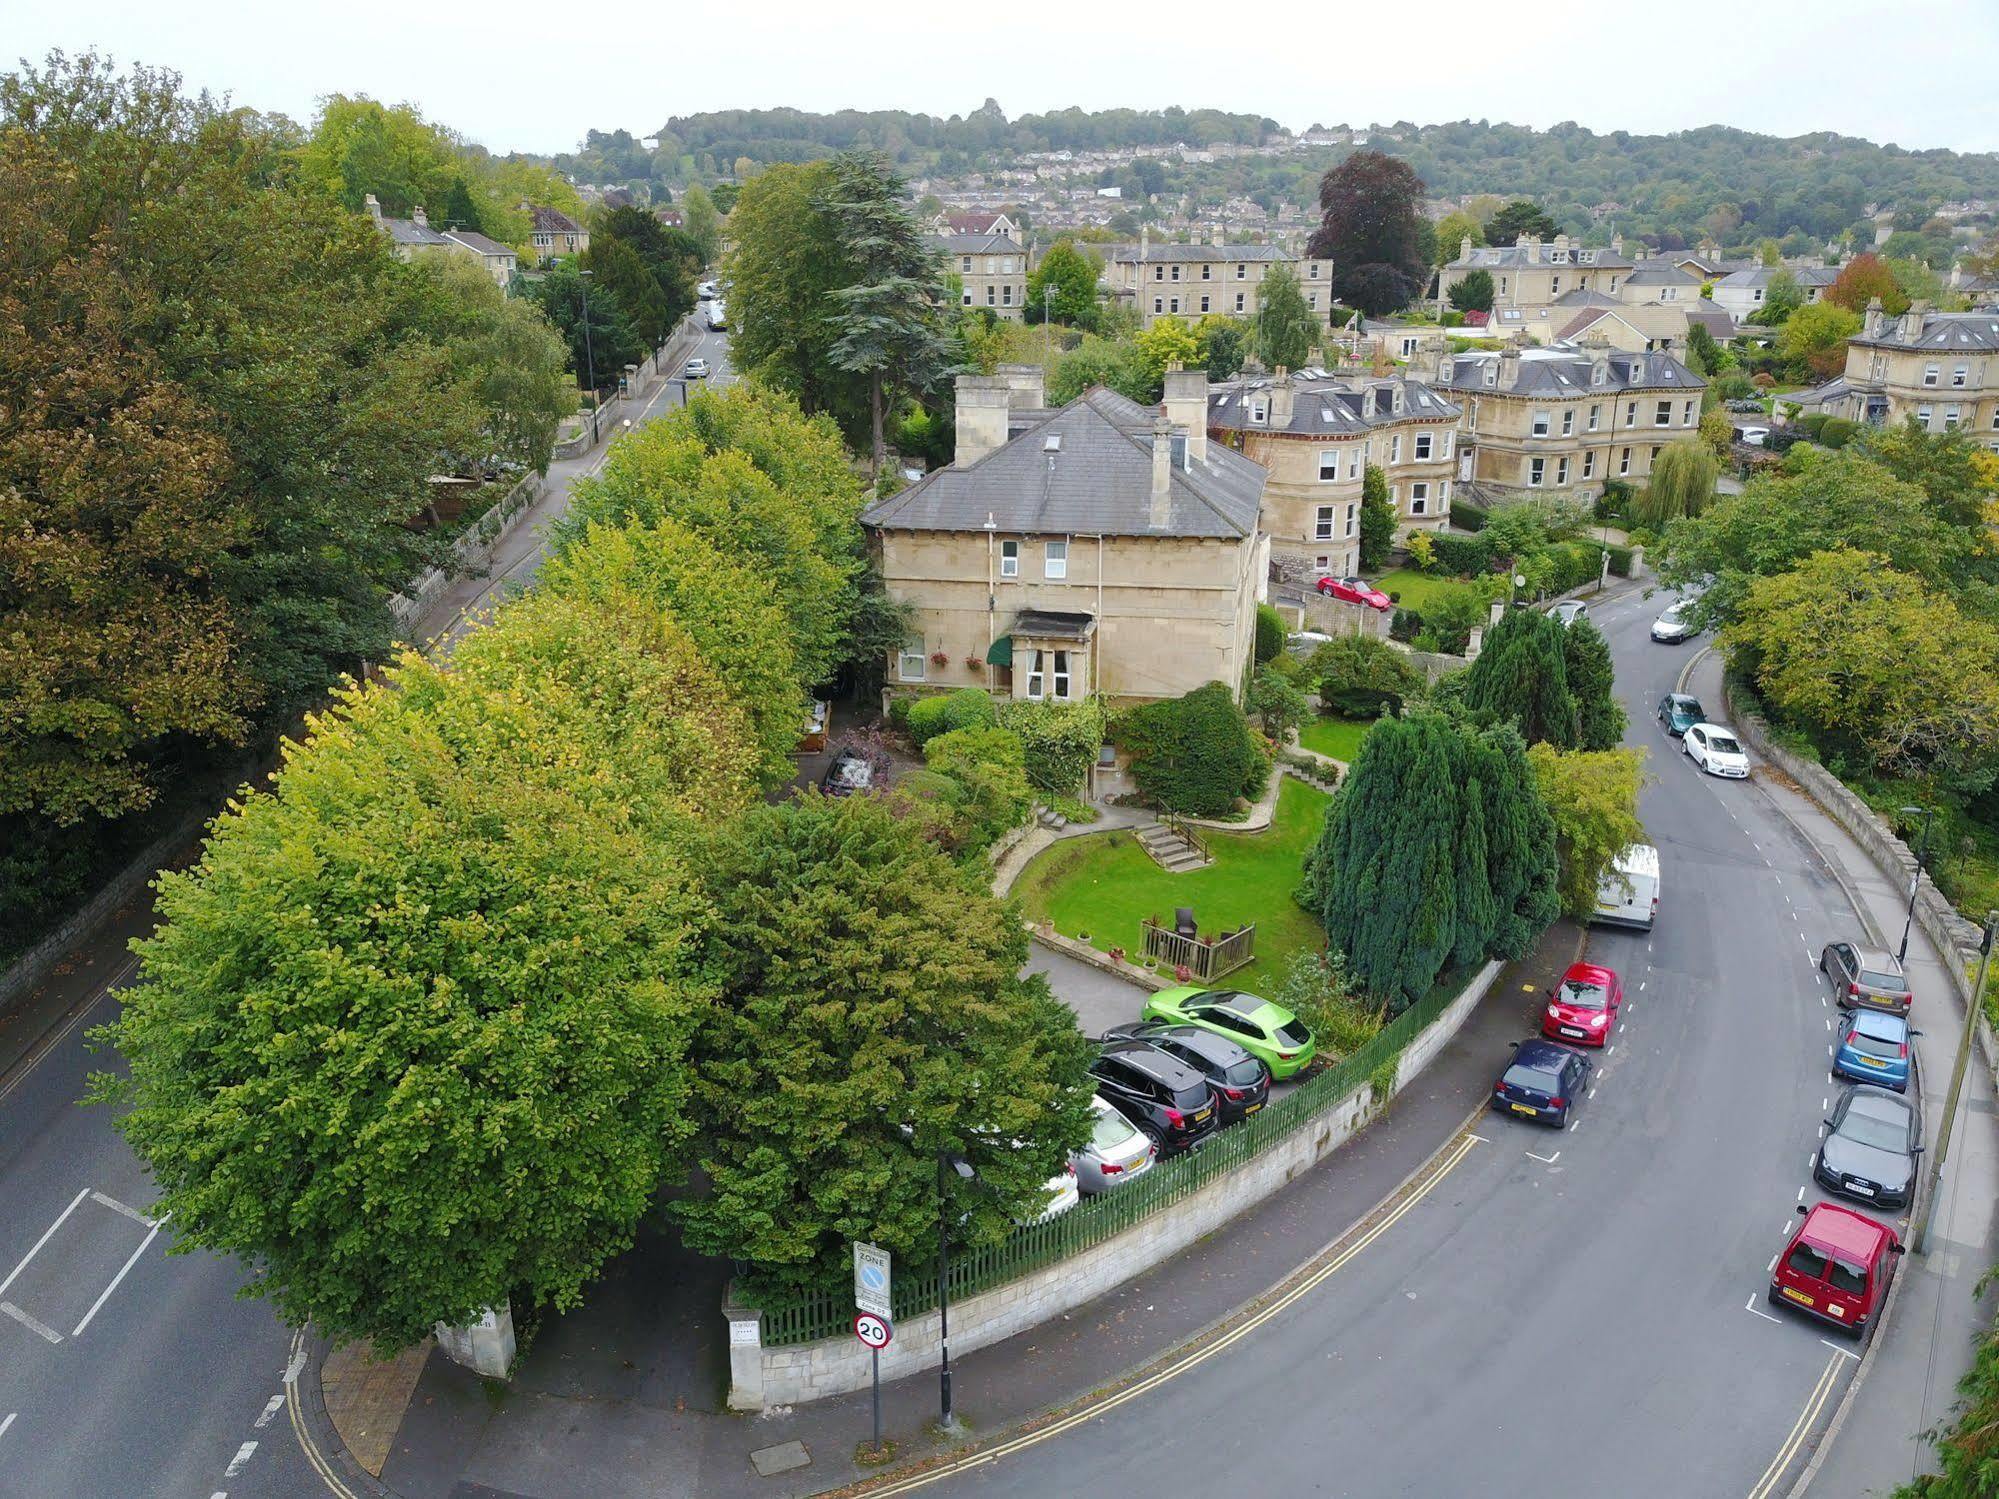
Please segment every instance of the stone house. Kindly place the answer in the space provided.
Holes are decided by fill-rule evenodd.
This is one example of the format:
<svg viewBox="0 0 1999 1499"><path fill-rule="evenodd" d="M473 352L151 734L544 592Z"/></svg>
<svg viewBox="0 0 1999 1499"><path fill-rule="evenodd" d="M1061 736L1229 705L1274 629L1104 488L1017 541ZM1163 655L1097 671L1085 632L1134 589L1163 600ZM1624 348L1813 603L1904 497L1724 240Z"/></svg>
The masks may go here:
<svg viewBox="0 0 1999 1499"><path fill-rule="evenodd" d="M1321 573L1347 577L1359 571L1359 513L1367 465L1383 468L1400 541L1416 530L1441 530L1448 524L1460 408L1421 380L1399 373L1330 375L1319 369L1248 377L1210 387L1205 371L1168 370L1164 400L1169 421L1181 426L1204 407L1209 438L1244 453L1268 471L1260 515L1276 571L1303 581Z"/></svg>
<svg viewBox="0 0 1999 1499"><path fill-rule="evenodd" d="M1275 264L1289 265L1309 306L1324 325L1332 314L1331 260L1298 257L1278 246L1263 244L1225 244L1218 228L1206 244L1153 244L1147 234L1138 245L1116 249L1106 263L1104 279L1114 295L1132 303L1146 328L1162 317L1178 317L1192 322L1210 313L1252 319L1260 308L1259 285Z"/></svg>
<svg viewBox="0 0 1999 1499"><path fill-rule="evenodd" d="M1696 438L1705 381L1679 360L1677 351L1633 352L1615 350L1601 338L1578 345L1436 355L1435 385L1459 405L1458 477L1501 499L1551 491L1594 500L1610 478L1640 486L1650 474L1652 461L1668 442Z"/></svg>
<svg viewBox="0 0 1999 1499"><path fill-rule="evenodd" d="M1867 307L1861 332L1848 341L1845 373L1837 380L1799 399L1802 404L1854 421L1875 425L1899 423L1911 416L1929 432L1961 428L1978 440L1999 450L1999 311L1937 313L1925 302L1916 302L1898 318L1887 315L1876 298Z"/></svg>
<svg viewBox="0 0 1999 1499"><path fill-rule="evenodd" d="M1438 278L1437 309L1447 308L1449 291L1468 275L1483 270L1493 279L1494 297L1489 330L1492 335L1542 343L1554 341L1555 331L1573 318L1572 304L1561 300L1570 293L1595 293L1615 299L1635 266L1624 254L1622 237L1613 238L1608 249L1585 248L1564 233L1547 242L1522 234L1513 246L1475 248L1467 235L1461 241L1459 256L1442 268Z"/></svg>
<svg viewBox="0 0 1999 1499"><path fill-rule="evenodd" d="M555 259L582 254L588 247L590 237L588 231L559 209L533 204L524 199L518 208L530 218L530 243L538 260L544 264Z"/></svg>
<svg viewBox="0 0 1999 1499"><path fill-rule="evenodd" d="M1743 322L1764 306L1772 280L1780 270L1788 271L1797 284L1806 304L1819 302L1837 275L1837 271L1827 267L1771 267L1759 265L1729 272L1714 282L1713 300L1739 322Z"/></svg>
<svg viewBox="0 0 1999 1499"><path fill-rule="evenodd" d="M1021 239L1019 224L1003 211L974 209L966 211L941 211L932 218L931 231L940 236L962 235L1001 236L1019 243Z"/></svg>
<svg viewBox="0 0 1999 1499"><path fill-rule="evenodd" d="M1002 317L1019 320L1026 301L1029 258L1026 249L1011 236L999 233L977 234L953 233L936 238L943 253L946 272L956 276L961 286L960 299L963 306L988 308Z"/></svg>
<svg viewBox="0 0 1999 1499"><path fill-rule="evenodd" d="M518 265L517 252L475 231L450 229L440 231L429 225L425 207L417 205L408 220L385 216L375 194L366 194L363 207L378 230L387 235L398 258L408 263L420 254L443 253L464 255L477 260L503 290L509 283Z"/></svg>
<svg viewBox="0 0 1999 1499"><path fill-rule="evenodd" d="M891 689L929 691L977 686L1006 698L1072 700L1099 692L1117 704L1177 696L1215 679L1239 692L1253 662L1255 614L1267 572L1268 543L1257 526L1265 476L1261 467L1208 437L1197 406L1182 410L1183 422L1098 387L1058 410L1043 410L1039 368L1021 366L989 377L958 377L955 461L862 513L889 595L914 609L910 637L887 665Z"/></svg>

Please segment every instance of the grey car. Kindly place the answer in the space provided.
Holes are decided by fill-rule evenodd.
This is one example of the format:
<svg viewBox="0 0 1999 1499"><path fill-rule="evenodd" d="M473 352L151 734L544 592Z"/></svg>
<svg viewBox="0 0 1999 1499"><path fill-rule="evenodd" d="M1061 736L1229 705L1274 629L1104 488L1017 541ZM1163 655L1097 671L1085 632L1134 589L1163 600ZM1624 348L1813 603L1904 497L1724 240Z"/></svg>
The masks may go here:
<svg viewBox="0 0 1999 1499"><path fill-rule="evenodd" d="M1828 1131L1814 1165L1814 1179L1828 1191L1884 1207L1903 1207L1911 1201L1916 1177L1916 1162L1923 1150L1920 1114L1914 1100L1872 1085L1854 1084L1843 1091L1826 1123Z"/></svg>
<svg viewBox="0 0 1999 1499"><path fill-rule="evenodd" d="M1156 1150L1149 1138L1101 1096L1091 1099L1095 1118L1091 1142L1070 1156L1078 1190L1086 1195L1100 1193L1122 1185L1151 1168Z"/></svg>
<svg viewBox="0 0 1999 1499"><path fill-rule="evenodd" d="M1577 600L1569 600L1555 604L1546 612L1565 627L1571 626L1580 619L1590 618L1588 606L1585 602Z"/></svg>
<svg viewBox="0 0 1999 1499"><path fill-rule="evenodd" d="M1907 1016L1913 999L1898 957L1885 949L1838 940L1824 946L1819 966L1833 985L1841 1008L1869 1007Z"/></svg>

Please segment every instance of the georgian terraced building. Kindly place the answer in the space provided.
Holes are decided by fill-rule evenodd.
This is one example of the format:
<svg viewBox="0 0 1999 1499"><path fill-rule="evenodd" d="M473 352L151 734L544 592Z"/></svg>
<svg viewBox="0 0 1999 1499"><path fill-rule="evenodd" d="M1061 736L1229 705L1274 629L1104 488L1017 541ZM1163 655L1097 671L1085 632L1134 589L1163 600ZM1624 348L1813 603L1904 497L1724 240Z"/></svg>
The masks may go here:
<svg viewBox="0 0 1999 1499"><path fill-rule="evenodd" d="M1207 244L1154 244L1148 238L1114 252L1107 261L1104 280L1117 298L1128 299L1148 328L1160 317L1178 317L1191 322L1211 313L1244 318L1254 317L1260 308L1260 283L1274 265L1289 265L1306 300L1323 325L1329 322L1333 308L1330 260L1298 257L1278 246L1266 244L1225 244L1218 229Z"/></svg>
<svg viewBox="0 0 1999 1499"><path fill-rule="evenodd" d="M1979 441L1999 450L1999 311L1935 313L1926 302L1917 302L1897 318L1885 314L1877 297L1868 305L1861 332L1848 341L1846 373L1828 385L1798 398L1803 405L1869 425L1898 424L1911 417L1928 432L1962 429Z"/></svg>

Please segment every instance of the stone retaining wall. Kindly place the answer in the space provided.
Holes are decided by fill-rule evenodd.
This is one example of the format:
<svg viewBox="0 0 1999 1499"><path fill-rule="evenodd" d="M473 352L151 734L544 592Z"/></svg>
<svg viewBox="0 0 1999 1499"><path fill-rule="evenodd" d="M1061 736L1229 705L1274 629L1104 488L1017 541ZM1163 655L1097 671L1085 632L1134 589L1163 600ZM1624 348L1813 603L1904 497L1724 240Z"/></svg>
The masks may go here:
<svg viewBox="0 0 1999 1499"><path fill-rule="evenodd" d="M1365 1082L1343 1101L1312 1118L1234 1172L1153 1213L1129 1229L1064 1260L958 1302L951 1307L954 1351L961 1354L1002 1340L1081 1306L1182 1250L1316 1166L1372 1120L1386 1104ZM730 1302L723 1309L729 1324L732 1410L763 1410L865 1389L870 1379L869 1354L851 1334L793 1347L763 1348L759 1312ZM1449 1007L1405 1048L1398 1060L1393 1095L1414 1080L1475 1010L1501 969L1497 962L1487 964ZM933 1367L939 1360L938 1316L934 1311L900 1323L880 1362L883 1379L892 1380Z"/></svg>

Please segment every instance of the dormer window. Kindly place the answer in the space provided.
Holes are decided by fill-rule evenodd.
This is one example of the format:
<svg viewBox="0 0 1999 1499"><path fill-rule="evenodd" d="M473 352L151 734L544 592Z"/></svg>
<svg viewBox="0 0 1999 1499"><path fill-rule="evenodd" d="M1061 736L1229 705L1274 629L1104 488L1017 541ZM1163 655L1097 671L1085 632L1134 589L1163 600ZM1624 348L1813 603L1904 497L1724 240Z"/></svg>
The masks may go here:
<svg viewBox="0 0 1999 1499"><path fill-rule="evenodd" d="M1267 402L1260 398L1252 401L1250 411L1251 422L1258 424L1266 423L1268 409Z"/></svg>

